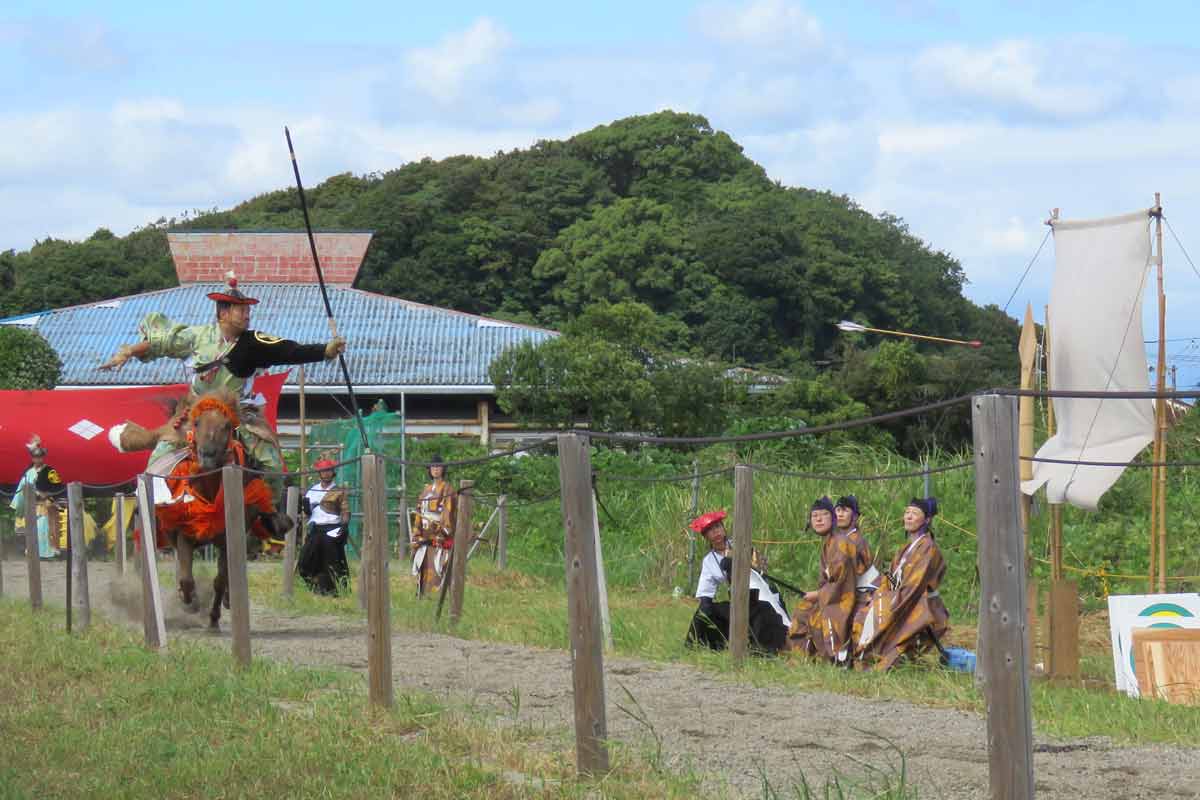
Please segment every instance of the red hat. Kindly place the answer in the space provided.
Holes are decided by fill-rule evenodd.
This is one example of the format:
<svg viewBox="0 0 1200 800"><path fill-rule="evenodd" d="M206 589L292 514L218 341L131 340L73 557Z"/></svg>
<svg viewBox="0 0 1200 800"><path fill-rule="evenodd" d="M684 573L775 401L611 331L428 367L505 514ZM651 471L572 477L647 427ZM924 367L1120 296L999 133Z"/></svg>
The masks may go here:
<svg viewBox="0 0 1200 800"><path fill-rule="evenodd" d="M689 526L694 532L702 534L707 528L716 523L724 520L728 516L724 510L719 510L704 514L691 521Z"/></svg>
<svg viewBox="0 0 1200 800"><path fill-rule="evenodd" d="M313 469L320 471L332 470L336 469L336 463L330 459L326 458L322 458L313 464Z"/></svg>
<svg viewBox="0 0 1200 800"><path fill-rule="evenodd" d="M218 302L239 305L253 305L259 303L258 299L249 297L242 293L237 287L237 279L232 271L227 273L226 278L229 289L225 292L216 292L208 293L207 297L211 300Z"/></svg>

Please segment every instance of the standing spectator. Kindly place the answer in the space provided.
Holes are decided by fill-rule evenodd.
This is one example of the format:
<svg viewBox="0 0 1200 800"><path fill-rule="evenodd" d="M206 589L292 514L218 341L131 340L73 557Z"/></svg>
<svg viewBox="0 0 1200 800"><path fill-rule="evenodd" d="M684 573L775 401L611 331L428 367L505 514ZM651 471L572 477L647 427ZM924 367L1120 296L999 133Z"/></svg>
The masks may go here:
<svg viewBox="0 0 1200 800"><path fill-rule="evenodd" d="M23 525L26 498L37 505L37 535L39 558L52 559L59 555L59 551L50 541L51 512L53 503L64 494L66 489L57 471L45 462L47 451L38 435L34 434L26 447L32 460L24 473L10 505L13 510L18 512L17 520Z"/></svg>
<svg viewBox="0 0 1200 800"><path fill-rule="evenodd" d="M306 493L303 503L305 513L310 517L306 539L297 566L299 574L316 593L336 596L340 587L349 580L349 570L345 555L350 515L348 499L344 488L338 487L335 480L335 463L326 457L313 464L319 479Z"/></svg>
<svg viewBox="0 0 1200 800"><path fill-rule="evenodd" d="M430 482L424 486L418 500L417 508L412 512L412 545L413 552L412 573L417 579L417 595L421 596L440 587L453 545L456 506L454 492L446 477L446 468L440 455L434 455L428 467Z"/></svg>

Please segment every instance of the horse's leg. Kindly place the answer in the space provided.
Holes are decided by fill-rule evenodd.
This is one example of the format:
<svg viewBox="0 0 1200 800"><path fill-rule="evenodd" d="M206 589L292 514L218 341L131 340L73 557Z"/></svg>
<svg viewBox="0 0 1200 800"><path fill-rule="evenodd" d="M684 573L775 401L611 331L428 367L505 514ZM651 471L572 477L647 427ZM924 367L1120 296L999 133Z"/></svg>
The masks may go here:
<svg viewBox="0 0 1200 800"><path fill-rule="evenodd" d="M193 574L193 565L195 542L181 533L174 535L177 556L178 586L182 602L187 608L192 609L195 598L195 582Z"/></svg>
<svg viewBox="0 0 1200 800"><path fill-rule="evenodd" d="M221 614L220 610L223 603L228 608L227 594L228 590L228 570L227 549L225 540L221 539L217 543L218 572L214 580L214 595L212 608L210 614L210 626L213 630L218 628Z"/></svg>

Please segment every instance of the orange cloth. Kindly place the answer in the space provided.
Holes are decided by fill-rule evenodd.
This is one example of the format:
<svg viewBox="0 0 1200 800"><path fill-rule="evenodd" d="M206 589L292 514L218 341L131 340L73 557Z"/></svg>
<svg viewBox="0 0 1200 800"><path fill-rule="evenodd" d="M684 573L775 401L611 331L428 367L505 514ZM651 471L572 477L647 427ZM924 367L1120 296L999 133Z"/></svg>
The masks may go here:
<svg viewBox="0 0 1200 800"><path fill-rule="evenodd" d="M192 467L191 459L185 459L173 470L168 482L174 498L179 498L186 493L191 499L187 500L177 500L173 504L156 506L158 548L168 546L165 535L167 531L175 530L200 544L206 544L226 532L223 484L211 502L204 499L191 490L187 479ZM256 477L244 486L244 502L246 507L253 508L263 514L275 514L272 493L262 478ZM269 530L257 519L248 532L264 541L270 538Z"/></svg>

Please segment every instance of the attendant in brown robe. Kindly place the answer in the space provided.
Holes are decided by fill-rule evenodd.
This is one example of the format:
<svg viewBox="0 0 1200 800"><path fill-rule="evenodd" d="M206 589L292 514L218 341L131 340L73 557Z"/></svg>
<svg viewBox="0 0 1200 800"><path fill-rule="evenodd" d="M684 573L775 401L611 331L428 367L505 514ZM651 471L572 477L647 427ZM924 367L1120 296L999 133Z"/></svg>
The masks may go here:
<svg viewBox="0 0 1200 800"><path fill-rule="evenodd" d="M428 467L430 482L424 486L418 499L416 509L412 512L411 533L412 539L410 543L413 554L412 575L417 578L417 595L421 596L440 587L446 569L450 561L455 523L455 492L446 479L446 467L440 455L434 455Z"/></svg>
<svg viewBox="0 0 1200 800"><path fill-rule="evenodd" d="M875 566L869 543L858 527L859 515L859 505L855 495L846 495L839 498L835 505L835 520L838 531L847 536L856 547L856 558L854 566L856 578L856 588L851 641L856 643L860 635L862 623L867 613L874 593L878 588L882 576Z"/></svg>
<svg viewBox="0 0 1200 800"><path fill-rule="evenodd" d="M936 498L912 498L904 513L904 526L908 536L906 543L893 560L884 586L875 593L868 612L864 619L855 654L862 667L887 670L906 654L914 655L936 646L949 629L947 610L938 592L946 566L930 525L938 510Z"/></svg>
<svg viewBox="0 0 1200 800"><path fill-rule="evenodd" d="M858 573L856 567L862 560L858 546L846 533L835 528L835 504L827 497L823 497L812 504L809 526L822 538L819 583L817 591L808 592L795 608L789 633L791 648L832 663L848 665L852 647L852 630Z"/></svg>

